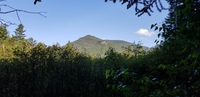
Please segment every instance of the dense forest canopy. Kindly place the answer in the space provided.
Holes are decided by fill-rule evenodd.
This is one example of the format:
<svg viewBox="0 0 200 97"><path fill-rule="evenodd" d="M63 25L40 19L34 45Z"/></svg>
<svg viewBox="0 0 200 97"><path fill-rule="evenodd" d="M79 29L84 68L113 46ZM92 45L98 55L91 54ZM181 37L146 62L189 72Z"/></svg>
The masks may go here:
<svg viewBox="0 0 200 97"><path fill-rule="evenodd" d="M51 46L47 46L43 43L38 43L32 38L25 38L25 32L24 25L21 23L15 31L15 35L9 35L6 25L1 24L0 29L0 96L5 97L47 97L51 96L56 97L120 97L196 97L200 96L200 65L199 67L200 61L200 17L197 16L200 14L200 0L165 0L170 4L169 13L162 26L155 24L151 25L152 29L159 31L158 37L162 37L163 41L156 41L159 45L148 52L142 51L140 43L125 47L124 52L120 53L116 52L115 49L111 48L105 53L105 57L99 57L86 55L81 53L69 42L63 46L56 44ZM120 0L122 3L126 2L136 4L131 1L141 1L139 0ZM159 2L159 0L143 0L143 2L152 1L148 4ZM111 1L116 2L116 0L112 0Z"/></svg>

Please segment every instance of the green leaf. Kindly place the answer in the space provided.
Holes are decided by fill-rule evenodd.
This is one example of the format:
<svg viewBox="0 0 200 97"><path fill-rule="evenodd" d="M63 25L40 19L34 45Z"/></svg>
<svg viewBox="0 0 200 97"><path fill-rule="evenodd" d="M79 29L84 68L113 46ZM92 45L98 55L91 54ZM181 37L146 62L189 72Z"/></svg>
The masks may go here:
<svg viewBox="0 0 200 97"><path fill-rule="evenodd" d="M160 42L158 41L155 43L158 44Z"/></svg>
<svg viewBox="0 0 200 97"><path fill-rule="evenodd" d="M158 29L158 27L156 26L154 31Z"/></svg>
<svg viewBox="0 0 200 97"><path fill-rule="evenodd" d="M162 29L162 28L161 26L159 29L159 33Z"/></svg>
<svg viewBox="0 0 200 97"><path fill-rule="evenodd" d="M157 25L157 24L158 23L154 24L151 25L151 29Z"/></svg>
<svg viewBox="0 0 200 97"><path fill-rule="evenodd" d="M110 70L106 70L105 73L106 79L108 79L110 75L109 72L110 74Z"/></svg>
<svg viewBox="0 0 200 97"><path fill-rule="evenodd" d="M158 37L159 38L161 34L159 32Z"/></svg>
<svg viewBox="0 0 200 97"><path fill-rule="evenodd" d="M164 24L162 24L162 27L165 28L167 26Z"/></svg>
<svg viewBox="0 0 200 97"><path fill-rule="evenodd" d="M166 25L164 24L162 24L162 28L165 33L166 31Z"/></svg>
<svg viewBox="0 0 200 97"><path fill-rule="evenodd" d="M154 26L154 25L153 23L151 26L151 30Z"/></svg>
<svg viewBox="0 0 200 97"><path fill-rule="evenodd" d="M154 41L155 44L158 40L157 39Z"/></svg>
<svg viewBox="0 0 200 97"><path fill-rule="evenodd" d="M166 66L162 64L161 63L158 67L158 69L162 69L162 70L166 69Z"/></svg>

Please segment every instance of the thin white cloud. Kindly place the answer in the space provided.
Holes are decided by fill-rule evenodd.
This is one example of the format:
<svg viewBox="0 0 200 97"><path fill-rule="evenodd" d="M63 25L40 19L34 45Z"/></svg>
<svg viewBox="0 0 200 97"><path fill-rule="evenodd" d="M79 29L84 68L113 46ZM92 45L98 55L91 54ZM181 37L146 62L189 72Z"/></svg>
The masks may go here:
<svg viewBox="0 0 200 97"><path fill-rule="evenodd" d="M136 32L136 34L137 34L150 37L154 34L155 34L155 32L151 32L146 29L141 28L141 29Z"/></svg>

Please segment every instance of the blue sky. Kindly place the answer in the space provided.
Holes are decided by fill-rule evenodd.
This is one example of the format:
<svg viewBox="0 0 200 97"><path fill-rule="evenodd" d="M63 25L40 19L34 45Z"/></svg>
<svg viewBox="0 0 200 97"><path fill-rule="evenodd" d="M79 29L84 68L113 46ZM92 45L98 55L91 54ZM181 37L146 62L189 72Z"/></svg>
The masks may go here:
<svg viewBox="0 0 200 97"><path fill-rule="evenodd" d="M41 17L43 16L30 14L20 12L19 15L23 24L25 27L27 38L32 36L38 42L42 42L48 45L56 44L57 42L64 46L68 41L73 41L79 38L89 34L103 39L116 40L124 40L130 42L134 42L142 41L143 45L146 46L151 47L155 45L154 41L157 37L158 32L154 32L154 31L150 29L151 24L157 23L161 25L167 15L167 11L159 12L155 9L151 17L145 14L140 17L135 16L134 8L127 10L125 5L121 5L120 3L104 2L106 0L78 0L80 1L74 0L42 0L42 2L36 4L38 5L33 5L34 0L8 0L5 2L1 2L11 6L15 8L22 9L29 11L43 11L48 12L44 14L48 18ZM19 22L15 13L0 16L5 19L13 22L19 24ZM14 31L17 27L17 25L13 25L8 28L10 34L14 34L13 30ZM167 3L163 2L165 7L168 7ZM4 10L3 8L0 10Z"/></svg>

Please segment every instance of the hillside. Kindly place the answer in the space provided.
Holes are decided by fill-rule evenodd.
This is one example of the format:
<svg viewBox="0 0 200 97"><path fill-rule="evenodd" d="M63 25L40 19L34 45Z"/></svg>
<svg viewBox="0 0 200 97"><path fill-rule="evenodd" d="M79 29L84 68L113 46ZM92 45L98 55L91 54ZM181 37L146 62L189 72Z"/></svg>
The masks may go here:
<svg viewBox="0 0 200 97"><path fill-rule="evenodd" d="M127 46L132 44L129 42L124 41L120 40L105 40L98 38L94 36L89 35L85 35L87 36L82 37L77 40L71 43L76 47L74 48L76 48L81 52L83 53L92 55L97 56L103 56L105 53L109 48L110 47L114 48L117 52L121 53L124 49L121 47L127 47ZM147 47L144 48L147 49Z"/></svg>

